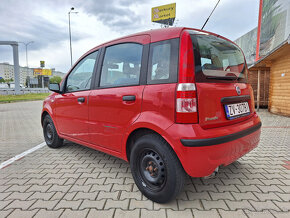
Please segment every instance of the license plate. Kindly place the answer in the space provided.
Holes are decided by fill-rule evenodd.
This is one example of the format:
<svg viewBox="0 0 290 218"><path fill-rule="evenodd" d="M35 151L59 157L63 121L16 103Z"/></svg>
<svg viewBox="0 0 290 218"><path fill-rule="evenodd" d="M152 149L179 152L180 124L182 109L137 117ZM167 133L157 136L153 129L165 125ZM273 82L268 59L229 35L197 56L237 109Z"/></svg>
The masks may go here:
<svg viewBox="0 0 290 218"><path fill-rule="evenodd" d="M251 113L249 107L248 102L240 102L242 103L238 103L225 105L225 108L227 119L234 119L240 117L245 116Z"/></svg>

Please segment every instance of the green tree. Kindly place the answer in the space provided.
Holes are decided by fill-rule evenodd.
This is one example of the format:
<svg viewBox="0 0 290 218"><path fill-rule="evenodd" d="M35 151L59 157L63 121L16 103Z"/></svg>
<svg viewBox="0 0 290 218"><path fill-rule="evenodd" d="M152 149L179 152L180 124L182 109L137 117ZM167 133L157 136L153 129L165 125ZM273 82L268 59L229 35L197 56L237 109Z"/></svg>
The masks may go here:
<svg viewBox="0 0 290 218"><path fill-rule="evenodd" d="M5 82L8 83L15 81L11 78L12 79L6 79Z"/></svg>
<svg viewBox="0 0 290 218"><path fill-rule="evenodd" d="M54 76L52 77L51 77L49 81L51 82L49 83L60 83L62 79L61 78L60 76Z"/></svg>
<svg viewBox="0 0 290 218"><path fill-rule="evenodd" d="M4 83L5 81L6 80L1 77L0 79L0 83Z"/></svg>

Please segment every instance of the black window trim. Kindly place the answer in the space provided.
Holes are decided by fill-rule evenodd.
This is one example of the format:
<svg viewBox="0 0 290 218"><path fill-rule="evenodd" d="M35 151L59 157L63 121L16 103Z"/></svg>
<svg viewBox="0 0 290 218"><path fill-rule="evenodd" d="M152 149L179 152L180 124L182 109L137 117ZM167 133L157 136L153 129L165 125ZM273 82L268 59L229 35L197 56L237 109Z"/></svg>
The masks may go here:
<svg viewBox="0 0 290 218"><path fill-rule="evenodd" d="M156 42L152 43L150 43L149 54L148 60L147 63L147 69L146 84L148 85L165 84L176 83L178 82L179 62L179 43L180 39L178 36L177 38L169 39ZM151 64L152 66L152 60L153 46L158 45L167 44L168 42L171 46L170 63L170 70L169 79L155 80L151 80L152 69ZM176 66L173 65L176 63Z"/></svg>
<svg viewBox="0 0 290 218"><path fill-rule="evenodd" d="M76 63L72 69L71 67L71 69L67 75L63 84L62 91L63 89L63 94L66 93L72 93L84 91L92 90L93 86L93 81L95 76L94 76L96 72L98 61L98 60L100 56L100 49L96 49L98 50L95 50L88 54ZM69 76L74 70L78 65L78 64L90 55L96 52L97 52L98 52L97 54L95 63L94 68L92 73L92 77L90 87L91 88L79 90L73 91L67 91L66 89L67 81Z"/></svg>
<svg viewBox="0 0 290 218"><path fill-rule="evenodd" d="M149 51L149 44L144 44L137 42L131 41L127 41L129 42L123 42L109 45L101 48L101 50L98 63L96 64L98 65L96 74L94 80L93 86L92 89L103 89L114 88L129 87L134 86L145 85L146 83L146 78L147 66ZM118 85L108 86L100 86L101 74L103 63L105 56L106 48L122 44L130 44L138 44L143 46L142 50L141 63L140 74L139 78L139 82L138 84L126 85L122 85L116 86Z"/></svg>

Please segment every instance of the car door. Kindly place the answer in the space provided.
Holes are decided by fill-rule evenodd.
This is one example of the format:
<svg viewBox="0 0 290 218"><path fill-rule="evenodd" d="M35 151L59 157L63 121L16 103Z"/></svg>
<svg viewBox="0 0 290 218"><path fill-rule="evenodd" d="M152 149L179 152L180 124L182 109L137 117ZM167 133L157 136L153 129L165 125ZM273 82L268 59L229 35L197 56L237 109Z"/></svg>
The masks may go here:
<svg viewBox="0 0 290 218"><path fill-rule="evenodd" d="M88 130L88 99L90 91L92 78L95 67L96 60L98 55L98 51L95 51L82 59L74 68L67 77L65 81L65 92L56 96L55 99L55 114L56 124L60 133L69 137L84 141L89 141L88 136L89 135Z"/></svg>
<svg viewBox="0 0 290 218"><path fill-rule="evenodd" d="M148 51L148 45L143 45L150 42L150 36L145 35L134 38L127 38L125 42L108 46L103 49L102 64L99 70L99 77L97 80L98 87L90 93L89 112L89 129L91 140L93 144L107 148L119 152L121 148L121 143L124 133L129 126L137 119L141 112L142 95L144 87L140 82L143 78L146 79L146 64L141 64L143 55L143 61L146 56Z"/></svg>

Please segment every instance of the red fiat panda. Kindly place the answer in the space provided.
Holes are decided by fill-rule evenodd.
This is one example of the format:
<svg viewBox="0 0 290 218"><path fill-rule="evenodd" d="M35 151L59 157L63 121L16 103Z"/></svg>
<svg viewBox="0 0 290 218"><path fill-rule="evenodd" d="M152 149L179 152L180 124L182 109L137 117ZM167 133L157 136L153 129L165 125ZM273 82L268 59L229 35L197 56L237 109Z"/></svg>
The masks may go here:
<svg viewBox="0 0 290 218"><path fill-rule="evenodd" d="M260 138L261 121L255 111L253 91L247 80L248 69L242 52L237 45L225 38L209 32L187 28L165 28L135 34L105 43L92 49L80 58L60 84L50 84L50 90L54 92L44 101L42 116L43 133L47 145L52 148L59 148L65 139L87 146L129 161L134 180L142 193L148 198L156 202L163 203L170 201L182 190L186 173L192 177L203 177L211 175L221 165L228 165L250 151L257 146Z"/></svg>

